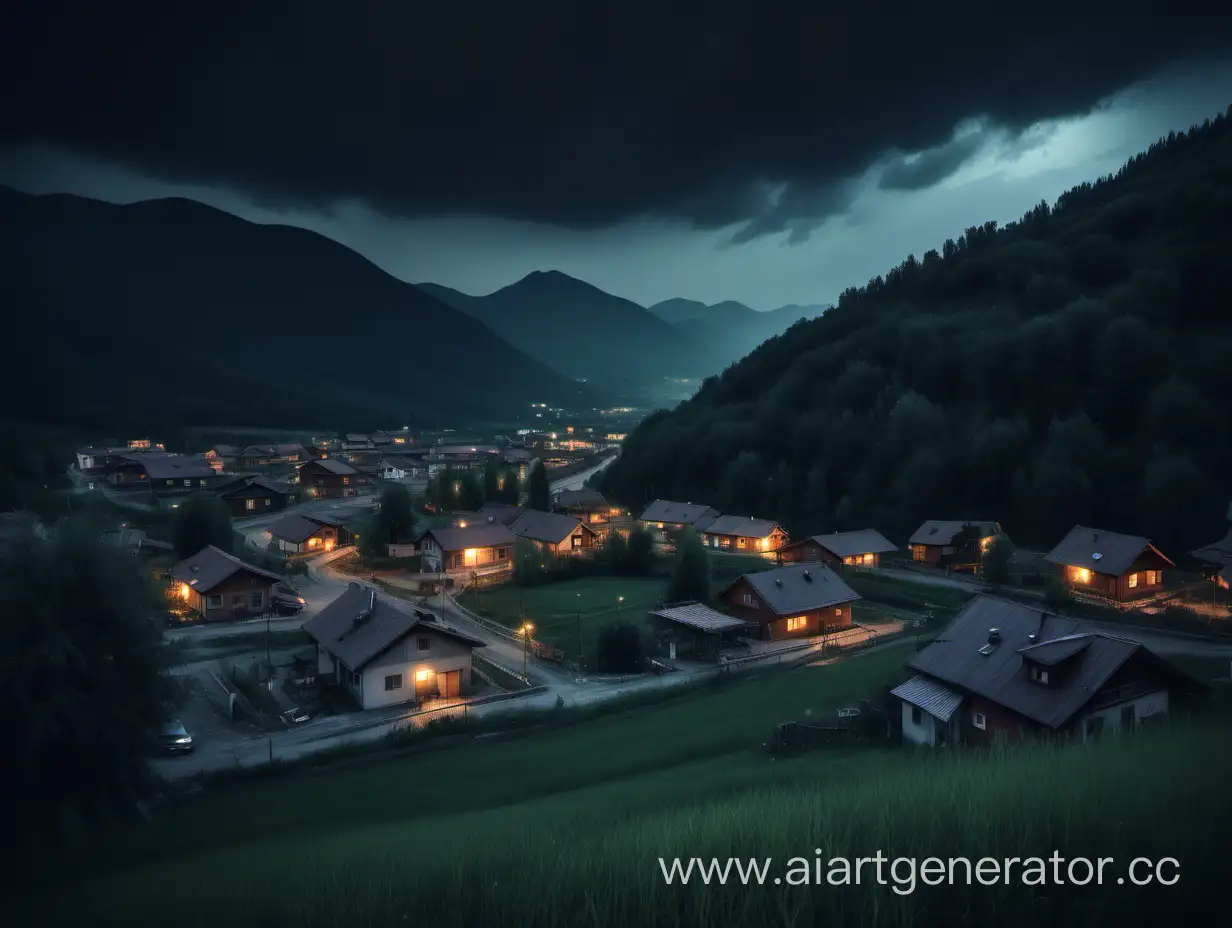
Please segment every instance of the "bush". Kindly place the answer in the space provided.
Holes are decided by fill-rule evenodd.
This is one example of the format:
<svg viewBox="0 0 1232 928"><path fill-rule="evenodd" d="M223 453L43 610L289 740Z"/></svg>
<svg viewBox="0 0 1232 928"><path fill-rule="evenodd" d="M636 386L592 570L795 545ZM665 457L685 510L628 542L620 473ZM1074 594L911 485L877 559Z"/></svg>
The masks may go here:
<svg viewBox="0 0 1232 928"><path fill-rule="evenodd" d="M601 631L598 640L598 670L606 672L634 672L641 669L643 655L642 637L638 629L628 621L622 620L610 624Z"/></svg>
<svg viewBox="0 0 1232 928"><path fill-rule="evenodd" d="M710 570L708 556L696 532L687 529L676 538L674 563L666 595L667 602L699 601L706 602L710 596Z"/></svg>
<svg viewBox="0 0 1232 928"><path fill-rule="evenodd" d="M228 552L233 552L235 535L229 510L222 500L211 494L194 494L186 499L177 509L171 524L171 541L177 556L182 559L192 556L210 544Z"/></svg>

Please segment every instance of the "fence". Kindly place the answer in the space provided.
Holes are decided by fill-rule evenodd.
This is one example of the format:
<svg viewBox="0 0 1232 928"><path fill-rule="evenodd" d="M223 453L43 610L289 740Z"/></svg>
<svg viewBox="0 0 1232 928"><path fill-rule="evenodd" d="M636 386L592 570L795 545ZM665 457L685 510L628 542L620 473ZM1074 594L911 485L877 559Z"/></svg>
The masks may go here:
<svg viewBox="0 0 1232 928"><path fill-rule="evenodd" d="M468 620L491 632L521 645L522 637L512 630L498 623L480 616L463 606L452 594L446 593L453 606Z"/></svg>
<svg viewBox="0 0 1232 928"><path fill-rule="evenodd" d="M525 676L512 670L509 668L476 651L472 657L474 664L478 664L481 671L484 665L488 665L503 674L519 681L527 687L532 685L530 680Z"/></svg>

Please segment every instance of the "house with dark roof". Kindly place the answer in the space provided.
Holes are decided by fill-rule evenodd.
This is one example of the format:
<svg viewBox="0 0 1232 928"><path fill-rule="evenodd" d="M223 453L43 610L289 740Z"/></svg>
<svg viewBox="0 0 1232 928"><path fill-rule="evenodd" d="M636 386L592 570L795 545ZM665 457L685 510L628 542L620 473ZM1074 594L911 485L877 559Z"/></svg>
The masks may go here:
<svg viewBox="0 0 1232 928"><path fill-rule="evenodd" d="M218 444L206 451L204 456L216 473L221 473L226 469L233 466L241 450L238 446L227 444Z"/></svg>
<svg viewBox="0 0 1232 928"><path fill-rule="evenodd" d="M513 553L517 538L505 524L495 521L464 525L464 527L432 528L425 530L414 541L421 555L422 570L428 572L488 577L512 573Z"/></svg>
<svg viewBox="0 0 1232 928"><path fill-rule="evenodd" d="M1073 592L1122 605L1151 598L1163 590L1163 569L1176 566L1152 544L1148 538L1079 526L1074 527L1051 552L1045 556L1045 560L1059 567L1063 581Z"/></svg>
<svg viewBox="0 0 1232 928"><path fill-rule="evenodd" d="M697 524L703 546L727 552L751 554L772 558L789 540L786 531L775 521L750 517L722 514L707 522Z"/></svg>
<svg viewBox="0 0 1232 928"><path fill-rule="evenodd" d="M779 563L822 562L841 573L845 567L857 567L874 568L879 566L881 555L897 552L898 548L877 531L870 529L812 536L783 546L778 552Z"/></svg>
<svg viewBox="0 0 1232 928"><path fill-rule="evenodd" d="M928 520L922 524L910 538L908 542L913 562L948 568L974 570L979 564L983 554L1003 532L998 522L987 520Z"/></svg>
<svg viewBox="0 0 1232 928"><path fill-rule="evenodd" d="M1202 562L1203 576L1226 588L1228 587L1228 577L1232 575L1232 526L1222 539L1190 552L1190 556ZM1227 516L1232 523L1232 505L1230 505Z"/></svg>
<svg viewBox="0 0 1232 928"><path fill-rule="evenodd" d="M453 513L451 527L458 528L465 528L469 526L488 523L499 523L508 527L518 520L524 511L523 507L513 504L490 501L484 503L479 510L471 511L462 511Z"/></svg>
<svg viewBox="0 0 1232 928"><path fill-rule="evenodd" d="M378 465L378 474L382 480L394 482L418 478L427 479L427 466L421 458L387 455L381 459Z"/></svg>
<svg viewBox="0 0 1232 928"><path fill-rule="evenodd" d="M308 461L298 466L298 479L303 492L310 498L337 498L358 496L362 493L371 492L373 480L370 476L362 473L352 465L336 458L329 457Z"/></svg>
<svg viewBox="0 0 1232 928"><path fill-rule="evenodd" d="M236 478L230 482L215 487L214 493L226 503L233 517L238 518L250 517L284 509L296 500L296 490L292 486L262 475L249 475Z"/></svg>
<svg viewBox="0 0 1232 928"><path fill-rule="evenodd" d="M161 452L138 452L125 455L108 469L107 478L112 485L124 489L146 489L157 497L184 495L209 489L215 484L216 472L204 455L186 455Z"/></svg>
<svg viewBox="0 0 1232 928"><path fill-rule="evenodd" d="M553 494L552 507L553 511L574 517L595 527L607 524L611 518L622 516L622 510L608 502L599 491L592 489L581 489L577 490L560 490Z"/></svg>
<svg viewBox="0 0 1232 928"><path fill-rule="evenodd" d="M939 746L956 743L988 744L1000 739L1014 741L1027 735L1062 735L1086 741L1108 732L1132 730L1149 719L1165 715L1178 696L1200 692L1204 688L1132 638L1108 633L1084 622L1043 611L1040 607L982 594L969 603L937 637L907 664L914 676L891 692L899 700L904 742Z"/></svg>
<svg viewBox="0 0 1232 928"><path fill-rule="evenodd" d="M538 546L543 552L557 557L584 556L593 553L598 543L596 533L589 524L567 515L526 509L510 527L513 534L519 538L530 541Z"/></svg>
<svg viewBox="0 0 1232 928"><path fill-rule="evenodd" d="M766 640L820 635L850 627L852 623L851 605L861 597L825 564L796 564L742 575L717 594L731 615L755 624L758 633L754 636Z"/></svg>
<svg viewBox="0 0 1232 928"><path fill-rule="evenodd" d="M323 553L355 543L355 536L351 528L334 517L324 514L288 513L270 525L267 531L271 538L271 545L287 556Z"/></svg>
<svg viewBox="0 0 1232 928"><path fill-rule="evenodd" d="M278 575L246 563L239 558L211 545L174 566L171 571L174 593L187 608L199 614L206 621L234 620L262 615L270 608L274 586L282 579Z"/></svg>
<svg viewBox="0 0 1232 928"><path fill-rule="evenodd" d="M82 448L76 451L76 464L79 471L85 476L101 476L107 474L110 469L132 453L131 449L126 446L103 446Z"/></svg>
<svg viewBox="0 0 1232 928"><path fill-rule="evenodd" d="M298 464L310 459L311 455L300 443L275 443L246 446L235 455L235 466L244 469L283 464Z"/></svg>
<svg viewBox="0 0 1232 928"><path fill-rule="evenodd" d="M760 631L759 626L746 620L719 612L703 604L690 602L664 606L650 613L650 623L663 655L668 659L718 660L725 646L734 646L740 637L756 637Z"/></svg>
<svg viewBox="0 0 1232 928"><path fill-rule="evenodd" d="M669 543L669 533L680 531L689 526L700 532L720 514L716 509L700 504L686 503L657 499L644 510L638 520L641 525L649 531L656 542L661 545Z"/></svg>
<svg viewBox="0 0 1232 928"><path fill-rule="evenodd" d="M471 688L472 652L485 642L455 628L430 610L390 598L376 590L352 581L341 595L305 622L302 629L317 643L319 673L328 681L346 690L363 710L395 705L418 699L439 697L454 698L465 696Z"/></svg>

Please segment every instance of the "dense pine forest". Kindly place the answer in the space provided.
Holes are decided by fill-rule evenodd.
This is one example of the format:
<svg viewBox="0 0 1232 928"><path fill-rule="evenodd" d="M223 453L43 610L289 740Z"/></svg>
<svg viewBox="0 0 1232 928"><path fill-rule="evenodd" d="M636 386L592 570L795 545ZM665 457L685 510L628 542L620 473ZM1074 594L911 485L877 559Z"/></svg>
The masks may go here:
<svg viewBox="0 0 1232 928"><path fill-rule="evenodd" d="M603 475L602 486L614 498L633 507L654 496L708 503L728 512L778 517L795 536L875 525L900 545L924 518L998 519L1017 544L1048 548L1074 523L1151 536L1174 557L1223 533L1232 479L1232 107L1224 116L1158 141L1112 176L1081 185L1002 228L990 221L843 294L837 306L820 319L800 323L713 378L677 410L654 413L628 437L622 457Z"/></svg>

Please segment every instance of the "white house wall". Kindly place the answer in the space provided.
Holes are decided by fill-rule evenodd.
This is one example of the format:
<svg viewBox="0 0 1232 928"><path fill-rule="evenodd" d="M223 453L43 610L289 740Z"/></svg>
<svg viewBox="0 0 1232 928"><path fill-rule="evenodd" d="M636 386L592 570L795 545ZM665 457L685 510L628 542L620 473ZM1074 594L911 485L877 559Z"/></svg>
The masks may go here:
<svg viewBox="0 0 1232 928"><path fill-rule="evenodd" d="M415 629L378 659L364 668L362 683L363 688L361 706L366 709L395 705L411 701L415 696L415 677L418 672L426 669L438 674L457 670L461 672L461 687L466 692L471 682L472 647L454 639ZM386 691L384 687L385 676L402 673L403 684L401 689ZM417 644L418 637L429 637L431 648L427 651L418 651Z"/></svg>
<svg viewBox="0 0 1232 928"><path fill-rule="evenodd" d="M914 724L912 720L913 705L900 699L902 720L901 724L903 740L909 743L925 745L934 745L936 741L936 718L921 708L921 725Z"/></svg>
<svg viewBox="0 0 1232 928"><path fill-rule="evenodd" d="M1140 723L1146 719L1158 715L1166 715L1168 711L1168 691L1157 691L1109 706L1083 716L1079 724L1083 740L1087 740L1086 728L1088 719L1103 718L1103 734L1119 731L1121 710L1127 705L1133 705L1135 709L1135 722Z"/></svg>

